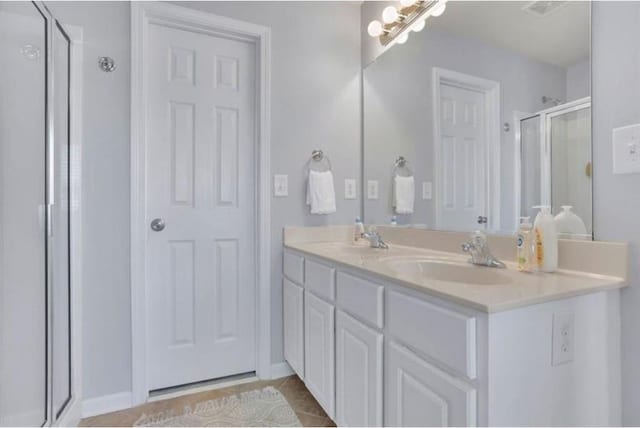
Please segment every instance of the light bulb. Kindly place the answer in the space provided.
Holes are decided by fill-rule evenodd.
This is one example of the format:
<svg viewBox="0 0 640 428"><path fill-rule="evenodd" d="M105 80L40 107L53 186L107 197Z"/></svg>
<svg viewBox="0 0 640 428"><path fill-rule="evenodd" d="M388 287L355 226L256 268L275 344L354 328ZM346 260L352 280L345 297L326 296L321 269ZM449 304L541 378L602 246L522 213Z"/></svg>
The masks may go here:
<svg viewBox="0 0 640 428"><path fill-rule="evenodd" d="M400 35L396 38L396 42L399 44L404 44L408 39L408 32L406 32Z"/></svg>
<svg viewBox="0 0 640 428"><path fill-rule="evenodd" d="M412 31L417 32L418 32L424 29L426 23L426 19L422 19L412 25Z"/></svg>
<svg viewBox="0 0 640 428"><path fill-rule="evenodd" d="M383 10L382 17L383 21L388 24L396 21L398 17L398 13L395 7L393 6L388 6Z"/></svg>
<svg viewBox="0 0 640 428"><path fill-rule="evenodd" d="M368 34L373 37L378 37L384 33L384 29L382 23L376 20L373 21L368 24Z"/></svg>
<svg viewBox="0 0 640 428"><path fill-rule="evenodd" d="M416 0L400 0L400 3L402 7L408 7L413 5L414 3L415 5Z"/></svg>
<svg viewBox="0 0 640 428"><path fill-rule="evenodd" d="M437 4L430 9L430 15L436 17L437 17L443 14L446 8L446 2L441 0L438 0Z"/></svg>

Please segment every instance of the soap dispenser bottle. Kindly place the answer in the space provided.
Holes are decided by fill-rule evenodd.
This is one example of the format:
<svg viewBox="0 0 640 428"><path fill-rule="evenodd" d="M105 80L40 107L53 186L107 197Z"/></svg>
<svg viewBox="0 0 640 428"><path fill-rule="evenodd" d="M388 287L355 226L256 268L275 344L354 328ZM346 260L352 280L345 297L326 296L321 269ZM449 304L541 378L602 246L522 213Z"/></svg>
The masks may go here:
<svg viewBox="0 0 640 428"><path fill-rule="evenodd" d="M555 221L551 213L551 208L548 206L535 206L532 208L537 208L541 210L536 216L534 223L533 230L534 235L536 256L535 258L538 269L541 271L550 273L556 271L558 264L558 240Z"/></svg>
<svg viewBox="0 0 640 428"><path fill-rule="evenodd" d="M517 237L517 258L516 256L519 271L528 272L534 270L533 261L535 254L535 245L533 239L533 227L530 221L530 217L520 217L519 227Z"/></svg>

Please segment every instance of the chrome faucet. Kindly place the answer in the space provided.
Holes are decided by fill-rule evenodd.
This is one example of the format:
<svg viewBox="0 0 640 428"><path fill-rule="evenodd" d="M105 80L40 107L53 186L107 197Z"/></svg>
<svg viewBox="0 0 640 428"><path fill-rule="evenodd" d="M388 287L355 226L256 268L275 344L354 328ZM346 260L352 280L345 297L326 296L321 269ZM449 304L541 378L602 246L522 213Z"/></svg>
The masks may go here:
<svg viewBox="0 0 640 428"><path fill-rule="evenodd" d="M507 267L504 263L493 256L489 248L486 235L482 231L477 231L470 235L471 240L462 244L462 249L465 253L469 253L471 256L470 263L483 266L501 268Z"/></svg>
<svg viewBox="0 0 640 428"><path fill-rule="evenodd" d="M389 249L388 245L383 241L375 226L369 226L368 232L364 233L364 238L368 240L371 248L384 249Z"/></svg>

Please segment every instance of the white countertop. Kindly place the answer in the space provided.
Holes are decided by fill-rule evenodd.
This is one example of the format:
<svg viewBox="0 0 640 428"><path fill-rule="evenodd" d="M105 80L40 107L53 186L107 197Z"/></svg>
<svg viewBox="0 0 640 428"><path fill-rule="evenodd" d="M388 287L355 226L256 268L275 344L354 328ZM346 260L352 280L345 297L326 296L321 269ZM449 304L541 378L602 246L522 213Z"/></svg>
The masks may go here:
<svg viewBox="0 0 640 428"><path fill-rule="evenodd" d="M458 263L466 263L469 257L464 254L391 244L388 250L367 248L368 243L361 241L357 243L336 241L337 242L287 242L284 247L312 256L352 268L361 269L363 273L377 275L386 280L434 295L488 313L503 311L525 306L606 290L618 289L627 286L626 278L565 270L559 270L554 273L529 273L519 272L513 262L507 262L507 269L499 269L472 265L470 269L494 269L498 272L490 274L500 278L500 283L474 284L433 279L419 273L394 269L390 261L404 259L437 259L445 262Z"/></svg>

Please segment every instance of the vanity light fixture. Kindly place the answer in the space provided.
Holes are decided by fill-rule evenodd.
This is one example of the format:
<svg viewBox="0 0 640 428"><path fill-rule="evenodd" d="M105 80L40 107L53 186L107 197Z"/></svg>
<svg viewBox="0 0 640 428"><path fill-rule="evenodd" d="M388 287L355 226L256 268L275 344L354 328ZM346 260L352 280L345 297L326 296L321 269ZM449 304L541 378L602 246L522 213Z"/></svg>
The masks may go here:
<svg viewBox="0 0 640 428"><path fill-rule="evenodd" d="M411 31L418 32L422 30L426 25L425 20L431 16L436 17L440 16L445 12L447 0L400 0L400 9L393 6L387 6L382 13L382 22L375 20L368 25L368 34L372 37L378 37L382 46L388 46L394 43L402 44L406 42Z"/></svg>

